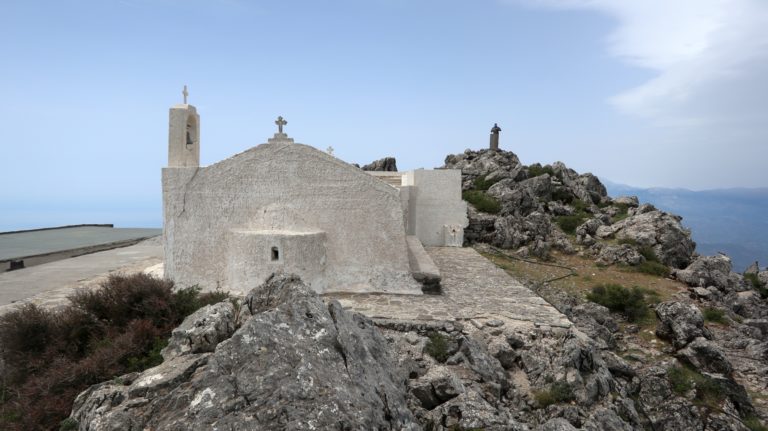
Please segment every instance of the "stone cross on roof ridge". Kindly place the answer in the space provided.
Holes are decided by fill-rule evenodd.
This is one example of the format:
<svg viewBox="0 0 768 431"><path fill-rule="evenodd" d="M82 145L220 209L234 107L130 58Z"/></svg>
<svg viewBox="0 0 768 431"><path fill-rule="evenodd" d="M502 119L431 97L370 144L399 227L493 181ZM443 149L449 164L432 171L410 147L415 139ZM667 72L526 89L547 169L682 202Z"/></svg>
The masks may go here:
<svg viewBox="0 0 768 431"><path fill-rule="evenodd" d="M278 118L275 122L278 126L278 133L282 134L283 132L283 126L288 124L286 123L289 123L285 120L284 120L282 116L278 116Z"/></svg>
<svg viewBox="0 0 768 431"><path fill-rule="evenodd" d="M183 103L186 104L187 104L187 102L188 94L189 94L187 89L187 85L184 85L182 93L183 95Z"/></svg>
<svg viewBox="0 0 768 431"><path fill-rule="evenodd" d="M288 135L284 133L283 128L288 123L282 116L278 116L277 120L274 122L278 127L278 132L274 134L272 138L268 139L268 143L288 142L291 143L293 142L293 139L288 137Z"/></svg>

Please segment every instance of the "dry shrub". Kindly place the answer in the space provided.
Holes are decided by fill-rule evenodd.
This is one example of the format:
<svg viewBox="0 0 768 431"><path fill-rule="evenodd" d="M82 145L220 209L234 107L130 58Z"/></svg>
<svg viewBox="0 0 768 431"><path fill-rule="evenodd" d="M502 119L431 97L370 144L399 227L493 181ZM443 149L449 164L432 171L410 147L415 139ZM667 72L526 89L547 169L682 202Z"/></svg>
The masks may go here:
<svg viewBox="0 0 768 431"><path fill-rule="evenodd" d="M227 299L228 295L220 292L201 295L198 287L173 291L173 283L144 274L125 275L112 275L95 291L81 291L70 298L73 304L58 311L43 309L34 305L26 305L0 317L0 333L2 386L0 390L0 429L19 430L58 429L60 422L68 417L75 397L89 386L131 371L140 371L162 362L159 352L173 329L189 314L204 305Z"/></svg>

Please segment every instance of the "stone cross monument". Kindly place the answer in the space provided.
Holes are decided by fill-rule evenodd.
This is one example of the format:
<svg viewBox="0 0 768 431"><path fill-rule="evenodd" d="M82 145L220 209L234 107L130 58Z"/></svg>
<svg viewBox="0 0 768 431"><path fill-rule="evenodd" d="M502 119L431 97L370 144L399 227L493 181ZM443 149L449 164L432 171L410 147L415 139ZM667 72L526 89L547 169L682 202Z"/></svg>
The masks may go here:
<svg viewBox="0 0 768 431"><path fill-rule="evenodd" d="M499 150L499 133L501 129L496 122L494 125L492 129L491 128L490 143L490 149L495 150Z"/></svg>
<svg viewBox="0 0 768 431"><path fill-rule="evenodd" d="M278 132L274 134L272 138L268 139L268 143L272 143L285 142L292 143L293 139L288 137L288 136L283 130L283 126L287 125L288 123L282 116L278 116L277 120L274 122L278 127Z"/></svg>
<svg viewBox="0 0 768 431"><path fill-rule="evenodd" d="M278 133L283 134L283 126L286 125L287 125L287 121L282 118L284 117L280 116L279 116L277 120L274 123L278 125Z"/></svg>

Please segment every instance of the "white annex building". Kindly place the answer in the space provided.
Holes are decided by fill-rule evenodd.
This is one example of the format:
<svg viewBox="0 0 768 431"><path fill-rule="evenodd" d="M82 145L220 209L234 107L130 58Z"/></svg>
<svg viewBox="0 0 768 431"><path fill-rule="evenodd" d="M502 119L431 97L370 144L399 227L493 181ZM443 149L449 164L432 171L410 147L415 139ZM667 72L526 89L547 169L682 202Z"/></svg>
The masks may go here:
<svg viewBox="0 0 768 431"><path fill-rule="evenodd" d="M267 142L209 166L199 166L200 142L200 118L194 106L185 103L170 108L168 164L162 171L164 230L165 276L182 286L198 285L207 290L219 288L245 293L260 284L274 272L296 273L317 292L381 292L422 294L422 282L429 284L440 280L437 270L422 246L462 246L463 228L467 226L466 205L461 196L461 176L459 170L418 170L407 172L366 172L314 147L296 143L283 132L284 119L278 118L279 131Z"/></svg>

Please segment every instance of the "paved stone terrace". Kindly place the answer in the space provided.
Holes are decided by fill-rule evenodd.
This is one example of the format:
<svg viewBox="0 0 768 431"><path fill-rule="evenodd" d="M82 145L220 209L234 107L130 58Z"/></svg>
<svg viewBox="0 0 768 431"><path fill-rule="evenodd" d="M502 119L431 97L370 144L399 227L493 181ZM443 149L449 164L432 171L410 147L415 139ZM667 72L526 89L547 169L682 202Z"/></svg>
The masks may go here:
<svg viewBox="0 0 768 431"><path fill-rule="evenodd" d="M455 321L481 319L496 319L511 320L555 327L569 327L573 324L554 307L471 248L439 247L433 247L425 249L441 272L443 294L417 296L407 295L336 293L323 295L329 299L337 299L345 307L374 318L413 320Z"/></svg>

